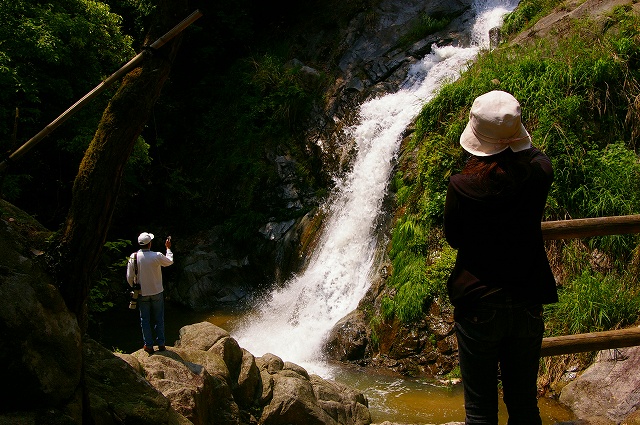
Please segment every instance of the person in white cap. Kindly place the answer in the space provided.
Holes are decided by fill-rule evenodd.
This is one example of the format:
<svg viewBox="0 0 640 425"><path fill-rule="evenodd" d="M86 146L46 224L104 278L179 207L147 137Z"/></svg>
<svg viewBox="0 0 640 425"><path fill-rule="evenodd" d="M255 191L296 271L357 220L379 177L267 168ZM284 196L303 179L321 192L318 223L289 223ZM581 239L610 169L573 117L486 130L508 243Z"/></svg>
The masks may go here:
<svg viewBox="0 0 640 425"><path fill-rule="evenodd" d="M544 326L541 305L558 301L555 280L546 255L541 229L544 206L553 180L552 163L545 154L531 145L531 138L521 121L520 103L510 94L503 91L491 91L476 98L472 105L468 123L460 138L460 144L471 155L461 172L451 176L445 201L444 220L445 237L450 246L458 250L455 265L447 283L449 298L453 305L460 367L464 391L466 424L498 424L498 380L502 380L503 396L509 415L508 424L542 424L537 403L537 377Z"/></svg>
<svg viewBox="0 0 640 425"><path fill-rule="evenodd" d="M127 267L127 281L131 287L134 283L134 278L140 286L140 294L137 301L140 312L140 318L145 351L150 354L155 353L154 345L157 345L160 351L164 351L166 347L164 323L164 300L162 274L162 268L173 264L173 254L171 250L171 237L167 238L165 242L166 254L150 251L154 235L143 231L138 238L138 242L141 248L130 256Z"/></svg>

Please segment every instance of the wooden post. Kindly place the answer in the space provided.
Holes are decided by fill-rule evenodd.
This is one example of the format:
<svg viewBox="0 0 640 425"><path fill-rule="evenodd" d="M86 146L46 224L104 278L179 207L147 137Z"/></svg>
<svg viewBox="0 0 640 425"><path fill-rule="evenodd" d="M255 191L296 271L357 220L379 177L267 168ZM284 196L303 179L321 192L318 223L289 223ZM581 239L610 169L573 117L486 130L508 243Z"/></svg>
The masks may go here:
<svg viewBox="0 0 640 425"><path fill-rule="evenodd" d="M583 352L595 351L640 345L640 327L625 329L563 336L544 338L543 340L541 354L542 357Z"/></svg>
<svg viewBox="0 0 640 425"><path fill-rule="evenodd" d="M593 236L597 236L632 233L640 233L640 214L636 215L603 217L569 220L550 221L542 222L541 224L543 236L545 240L561 239L582 238Z"/></svg>

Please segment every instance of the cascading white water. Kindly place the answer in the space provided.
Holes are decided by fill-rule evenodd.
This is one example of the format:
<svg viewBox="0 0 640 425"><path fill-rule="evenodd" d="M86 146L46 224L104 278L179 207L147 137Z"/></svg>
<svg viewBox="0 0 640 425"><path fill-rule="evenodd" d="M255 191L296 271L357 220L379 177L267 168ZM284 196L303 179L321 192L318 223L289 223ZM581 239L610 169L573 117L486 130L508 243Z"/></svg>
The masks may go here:
<svg viewBox="0 0 640 425"><path fill-rule="evenodd" d="M256 314L250 317L232 333L240 345L256 356L272 353L306 368L311 372L324 376L331 374L321 360L321 345L328 332L336 322L353 310L364 295L370 284L370 271L376 247L375 224L379 214L403 131L418 114L422 106L433 97L444 82L456 80L459 74L476 56L480 48L488 46L488 33L490 29L501 24L502 16L516 7L519 1L477 0L472 3L477 16L472 31L472 47L433 46L432 53L413 66L399 91L367 102L361 106L359 124L350 130L357 146L357 155L351 173L337 184L325 230L305 272L291 279L283 288L275 291Z"/></svg>

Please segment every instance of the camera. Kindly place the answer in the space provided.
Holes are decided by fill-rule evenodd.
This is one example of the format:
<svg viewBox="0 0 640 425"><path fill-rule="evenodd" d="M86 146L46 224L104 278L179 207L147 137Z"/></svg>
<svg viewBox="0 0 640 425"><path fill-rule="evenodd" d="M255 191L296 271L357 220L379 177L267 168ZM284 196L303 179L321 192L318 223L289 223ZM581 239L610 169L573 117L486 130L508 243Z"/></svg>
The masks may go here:
<svg viewBox="0 0 640 425"><path fill-rule="evenodd" d="M130 301L129 305L129 309L136 309L137 305L137 300L140 293L141 288L140 284L134 284L130 293L131 300Z"/></svg>

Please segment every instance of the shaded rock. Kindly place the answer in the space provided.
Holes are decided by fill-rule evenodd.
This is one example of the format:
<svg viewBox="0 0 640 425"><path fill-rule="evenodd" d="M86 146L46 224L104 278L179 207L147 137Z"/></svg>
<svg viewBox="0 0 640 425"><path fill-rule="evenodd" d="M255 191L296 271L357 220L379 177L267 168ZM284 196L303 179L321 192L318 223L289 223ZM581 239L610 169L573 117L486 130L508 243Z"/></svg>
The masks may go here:
<svg viewBox="0 0 640 425"><path fill-rule="evenodd" d="M325 380L315 375L311 375L311 380L317 399L324 410L338 423L368 424L372 421L368 407L368 401L364 395L358 391L345 385L335 382Z"/></svg>
<svg viewBox="0 0 640 425"><path fill-rule="evenodd" d="M276 425L295 424L318 425L334 423L319 405L314 393L311 383L298 374L287 375L279 373L274 375L273 392L271 399L268 404L264 407L260 419L260 423L266 425Z"/></svg>
<svg viewBox="0 0 640 425"><path fill-rule="evenodd" d="M293 372L299 375L308 380L310 379L310 377L307 371L302 367L294 363L290 362L286 361L288 362L284 362L283 371L287 371L288 370Z"/></svg>
<svg viewBox="0 0 640 425"><path fill-rule="evenodd" d="M44 237L50 233L34 220L10 204L0 200L0 211L2 215L0 222L0 323L0 361L4 366L3 379L11 383L11 391L5 391L2 402L16 410L32 408L33 400L37 400L41 406L55 406L63 404L75 398L80 380L80 368L82 352L80 330L74 315L69 312L61 296L46 274L38 256L44 244Z"/></svg>
<svg viewBox="0 0 640 425"><path fill-rule="evenodd" d="M230 337L224 337L219 340L210 348L207 351L218 354L223 360L229 371L231 382L237 382L243 359L243 351L238 344L236 340Z"/></svg>
<svg viewBox="0 0 640 425"><path fill-rule="evenodd" d="M261 357L257 359L257 364L260 369L266 371L270 374L274 374L279 371L283 370L284 366L284 361L279 357L271 353L267 353Z"/></svg>
<svg viewBox="0 0 640 425"><path fill-rule="evenodd" d="M195 310L200 310L214 308L221 305L236 304L246 298L251 289L245 282L251 281L250 276L259 276L254 267L251 266L246 253L237 253L230 244L226 243L223 237L223 228L218 226L199 236L197 240L189 241L193 248L182 258L177 260L180 265L176 283L168 279L164 288L168 297Z"/></svg>
<svg viewBox="0 0 640 425"><path fill-rule="evenodd" d="M244 349L242 349L242 356L241 365L237 381L237 385L233 392L235 399L240 406L247 408L251 406L257 399L261 397L262 391L261 376L254 357L251 353Z"/></svg>
<svg viewBox="0 0 640 425"><path fill-rule="evenodd" d="M85 363L86 371L85 378L89 396L91 416L96 424L134 423L139 424L164 424L179 425L191 423L187 419L172 408L170 401L166 398L125 361L112 353L94 341L89 340L84 345Z"/></svg>
<svg viewBox="0 0 640 425"><path fill-rule="evenodd" d="M583 373L564 387L561 393L560 401L569 407L577 417L591 422L604 420L616 423L620 423L640 409L640 376L637 372L640 368L640 346L615 350L608 350L600 352L596 361Z"/></svg>

